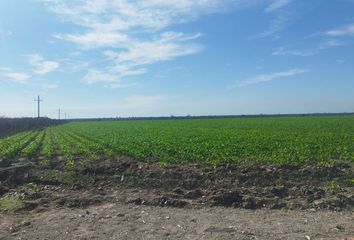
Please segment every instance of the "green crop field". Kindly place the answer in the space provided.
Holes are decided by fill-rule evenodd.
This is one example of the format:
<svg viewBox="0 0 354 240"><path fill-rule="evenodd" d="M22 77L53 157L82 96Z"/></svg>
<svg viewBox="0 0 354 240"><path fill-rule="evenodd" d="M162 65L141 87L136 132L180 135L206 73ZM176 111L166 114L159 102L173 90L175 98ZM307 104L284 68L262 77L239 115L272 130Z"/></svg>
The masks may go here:
<svg viewBox="0 0 354 240"><path fill-rule="evenodd" d="M63 156L68 167L74 166L78 163L85 163L104 158L114 159L123 156L128 156L138 160L147 160L152 159L160 161L162 164L172 162L195 162L200 161L214 163L236 162L251 163L257 161L275 164L333 163L339 160L354 161L354 116L332 116L310 117L301 117L247 118L168 120L149 120L102 122L75 122L53 127L46 128L41 131L35 131L23 132L7 138L0 141L0 159L17 159L21 158L34 159L41 159L41 164L48 164L52 159Z"/></svg>

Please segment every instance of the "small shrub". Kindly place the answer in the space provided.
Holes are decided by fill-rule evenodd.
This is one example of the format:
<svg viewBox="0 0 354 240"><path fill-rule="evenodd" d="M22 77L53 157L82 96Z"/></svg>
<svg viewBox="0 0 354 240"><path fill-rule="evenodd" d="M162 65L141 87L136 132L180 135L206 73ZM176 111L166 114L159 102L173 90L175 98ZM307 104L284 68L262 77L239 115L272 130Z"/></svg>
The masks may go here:
<svg viewBox="0 0 354 240"><path fill-rule="evenodd" d="M169 167L169 164L166 162L160 162L159 164L160 168L165 168Z"/></svg>
<svg viewBox="0 0 354 240"><path fill-rule="evenodd" d="M0 211L12 211L21 208L23 205L22 199L21 198L16 196L17 197L13 197L5 196L7 197L0 198Z"/></svg>
<svg viewBox="0 0 354 240"><path fill-rule="evenodd" d="M333 192L339 192L341 189L340 185L336 182L334 181L330 181L332 182L328 183L327 188Z"/></svg>
<svg viewBox="0 0 354 240"><path fill-rule="evenodd" d="M39 188L37 184L33 183L26 183L28 184L24 184L23 187L32 191L35 193L37 193L39 190Z"/></svg>

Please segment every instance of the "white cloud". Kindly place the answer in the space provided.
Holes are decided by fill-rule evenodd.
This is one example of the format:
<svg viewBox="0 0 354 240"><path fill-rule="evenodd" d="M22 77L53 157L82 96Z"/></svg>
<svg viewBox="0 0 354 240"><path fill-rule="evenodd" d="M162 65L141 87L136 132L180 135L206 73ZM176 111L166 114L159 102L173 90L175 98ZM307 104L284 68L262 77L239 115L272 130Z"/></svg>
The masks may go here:
<svg viewBox="0 0 354 240"><path fill-rule="evenodd" d="M62 16L64 20L72 21L82 26L104 31L128 30L133 28L140 29L160 30L176 23L190 21L202 15L222 11L231 6L240 7L248 6L259 2L259 0L226 0L222 1L216 0L141 0L134 1L124 0L79 0L75 1L67 0L59 1L42 1L53 11Z"/></svg>
<svg viewBox="0 0 354 240"><path fill-rule="evenodd" d="M76 72L80 72L84 70L86 70L90 68L91 63L83 60L81 60L78 58L63 58L59 60L61 61L62 71L63 69L67 72L76 73Z"/></svg>
<svg viewBox="0 0 354 240"><path fill-rule="evenodd" d="M58 62L54 61L50 61L44 60L44 59L41 55L35 54L27 55L28 59L29 57L29 63L33 66L35 67L34 73L41 75L44 75L53 71L57 69L60 65Z"/></svg>
<svg viewBox="0 0 354 240"><path fill-rule="evenodd" d="M107 50L103 51L103 55L110 61L110 65L105 71L112 75L116 76L116 78L121 80L127 77L140 75L148 72L147 66L159 62L172 60L176 58L189 55L194 54L202 50L202 46L187 41L198 38L200 34L187 35L183 33L169 32L164 32L150 40L131 40L124 50Z"/></svg>
<svg viewBox="0 0 354 240"><path fill-rule="evenodd" d="M78 45L79 47L88 49L102 47L120 47L126 45L129 41L128 35L112 32L89 32L81 35L79 34L65 34L67 35L57 34L55 36L56 38L72 42Z"/></svg>
<svg viewBox="0 0 354 240"><path fill-rule="evenodd" d="M281 47L273 52L272 55L275 56L298 56L305 57L312 56L318 54L322 51L330 48L342 46L346 44L345 42L337 40L330 39L330 40L323 41L317 44L317 46L312 48L311 50L302 50L292 49L288 49L284 47Z"/></svg>
<svg viewBox="0 0 354 240"><path fill-rule="evenodd" d="M195 54L201 51L202 47L194 42L201 34L190 34L165 30L174 25L189 22L203 15L229 10L231 6L235 8L242 8L268 0L226 0L222 1L216 0L138 0L134 1L126 0L38 0L45 4L49 9L57 14L63 19L83 28L79 33L57 33L54 37L58 39L74 43L78 48L86 50L100 49L105 57L109 62L106 67L98 72L89 72L83 80L87 83L100 82L120 82L122 78L143 74L148 71L147 65L170 60L183 56Z"/></svg>
<svg viewBox="0 0 354 240"><path fill-rule="evenodd" d="M122 76L129 75L126 71L125 75L121 73L120 74L116 74L109 72L104 72L97 70L90 70L84 77L82 81L83 83L88 84L103 83L107 84L104 86L114 89L130 88L131 87L137 86L139 84L132 82L128 82L128 83L121 79ZM129 74L133 75L135 74L131 73ZM141 74L139 73L138 73L136 74Z"/></svg>
<svg viewBox="0 0 354 240"><path fill-rule="evenodd" d="M28 80L31 76L26 73L18 72L8 71L6 71L2 73L3 76L14 82L25 84L28 83Z"/></svg>
<svg viewBox="0 0 354 240"><path fill-rule="evenodd" d="M109 73L105 73L98 70L90 70L85 76L83 79L83 82L87 84L91 84L99 82L113 83L118 81L118 77L115 75Z"/></svg>
<svg viewBox="0 0 354 240"><path fill-rule="evenodd" d="M199 34L191 35L186 35L182 33L166 32L150 41L140 41L134 42L124 51L114 52L116 51L105 51L103 54L116 64L110 69L114 72L118 73L121 77L126 76L143 74L148 70L145 68L141 68L142 66L152 64L157 62L171 60L175 58L196 53L201 50L201 46L196 44L184 43L190 39L194 39L200 36Z"/></svg>
<svg viewBox="0 0 354 240"><path fill-rule="evenodd" d="M354 36L354 24L351 24L349 25L335 29L330 30L324 33L324 35L334 37L352 36Z"/></svg>
<svg viewBox="0 0 354 240"><path fill-rule="evenodd" d="M283 14L279 14L271 20L269 28L262 32L254 36L253 39L264 38L272 36L280 31L284 28L286 24L289 20L289 18Z"/></svg>
<svg viewBox="0 0 354 240"><path fill-rule="evenodd" d="M289 49L282 47L272 53L272 55L277 56L286 56L290 55L295 56L302 56L304 57L311 56L317 53L316 51L310 50L299 50Z"/></svg>
<svg viewBox="0 0 354 240"><path fill-rule="evenodd" d="M264 31L252 37L252 39L256 39L270 37L270 36L275 37L273 38L278 40L279 36L273 36L277 33L284 29L284 28L291 18L284 8L290 4L293 0L272 0L270 4L264 10L266 13L274 15L270 22L270 26Z"/></svg>
<svg viewBox="0 0 354 240"><path fill-rule="evenodd" d="M327 40L320 43L318 47L320 50L329 49L327 48L342 46L346 44L345 42L337 40L335 40L331 39L333 40Z"/></svg>
<svg viewBox="0 0 354 240"><path fill-rule="evenodd" d="M146 73L148 70L146 68L142 68L126 65L122 64L120 65L118 64L113 67L111 67L109 71L117 75L121 78L128 77L126 76L131 76L140 75Z"/></svg>
<svg viewBox="0 0 354 240"><path fill-rule="evenodd" d="M292 69L290 70L281 72L277 72L265 74L261 74L256 76L242 81L238 81L237 84L234 85L230 88L240 87L244 87L250 85L256 84L264 82L269 82L278 79L288 77L290 77L303 74L309 71L305 69Z"/></svg>
<svg viewBox="0 0 354 240"><path fill-rule="evenodd" d="M276 0L272 2L265 10L265 12L273 12L283 8L292 2L292 0Z"/></svg>

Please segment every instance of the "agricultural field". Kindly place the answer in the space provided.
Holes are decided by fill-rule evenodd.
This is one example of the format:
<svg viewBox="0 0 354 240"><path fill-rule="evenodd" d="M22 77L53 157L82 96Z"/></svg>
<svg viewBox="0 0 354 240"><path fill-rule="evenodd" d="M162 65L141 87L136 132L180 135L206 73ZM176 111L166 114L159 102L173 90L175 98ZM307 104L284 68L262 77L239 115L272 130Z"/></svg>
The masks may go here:
<svg viewBox="0 0 354 240"><path fill-rule="evenodd" d="M139 226L140 231L144 232L145 223L156 222L150 226L175 226L186 221L185 214L193 216L184 227L194 224L190 231L200 226L200 232L208 231L220 233L220 238L231 231L240 232L240 239L250 239L245 226L235 224L235 229L225 229L222 225L230 226L241 218L243 223L249 223L251 215L258 219L269 217L269 210L274 209L274 219L287 217L298 224L306 218L327 219L316 223L311 223L313 234L324 233L334 240L339 233L345 236L352 234L354 201L354 116L333 116L307 117L244 118L118 121L104 122L72 122L35 131L24 131L0 141L0 220L0 236L7 236L11 239L15 235L23 239L30 239L42 236L60 239L63 234L69 234L71 240L83 234L80 229L90 223L95 224L89 228L96 229L98 220L110 221L105 226L111 227L113 222L119 224L114 231L123 234L122 229ZM155 239L165 239L168 233L160 227ZM104 234L112 230L105 228L96 232L98 239L105 238ZM204 219L217 219L222 217L221 221L204 223ZM34 218L26 217L32 222L23 222L23 216L38 216ZM278 228L277 221L272 220L273 224L270 228ZM309 231L309 224L303 226L304 231ZM347 215L338 215L337 211L347 212ZM266 235L259 239L270 239ZM234 219L225 223L224 219ZM295 235L289 239L299 239ZM200 215L200 219L193 218Z"/></svg>
<svg viewBox="0 0 354 240"><path fill-rule="evenodd" d="M40 186L47 185L54 188L67 186L82 189L95 189L92 197L96 199L96 189L118 189L164 189L169 193L163 196L146 193L132 200L126 200L130 203L181 207L191 204L219 205L228 207L257 208L265 206L272 208L323 208L340 209L354 206L354 176L353 172L354 160L354 116L329 116L313 117L245 118L162 120L115 121L107 122L72 122L35 131L25 131L4 139L0 141L0 195L13 191L39 191ZM85 204L91 201L85 199ZM195 191L191 193L186 190Z"/></svg>
<svg viewBox="0 0 354 240"><path fill-rule="evenodd" d="M312 163L331 164L337 161L354 161L354 116L326 116L324 117L289 117L267 118L217 119L165 120L94 122L75 122L48 128L40 131L23 132L0 141L0 159L8 159L25 158L30 160L40 158L42 164L49 164L53 158L60 156L64 157L69 168L77 165L95 161L99 159L114 159L120 156L128 156L138 160L158 160L162 165L172 163L204 162L216 164L225 163L238 163L251 164L258 162L273 164L282 164L299 165Z"/></svg>

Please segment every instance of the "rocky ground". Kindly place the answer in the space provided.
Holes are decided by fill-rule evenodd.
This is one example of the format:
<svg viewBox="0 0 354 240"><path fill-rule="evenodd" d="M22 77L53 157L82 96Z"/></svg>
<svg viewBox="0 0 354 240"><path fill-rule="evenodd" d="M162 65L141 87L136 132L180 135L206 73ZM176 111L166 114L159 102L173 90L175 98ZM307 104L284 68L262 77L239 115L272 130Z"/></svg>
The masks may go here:
<svg viewBox="0 0 354 240"><path fill-rule="evenodd" d="M302 167L284 165L278 166L255 164L251 166L232 164L225 164L216 166L208 164L180 164L162 165L154 160L141 162L126 158L115 160L102 160L76 167L75 171L64 168L63 159L58 158L46 166L24 160L18 160L0 168L0 239L347 239L354 235L354 218L353 213L354 201L353 164L349 162L340 162L330 166L309 165Z"/></svg>

